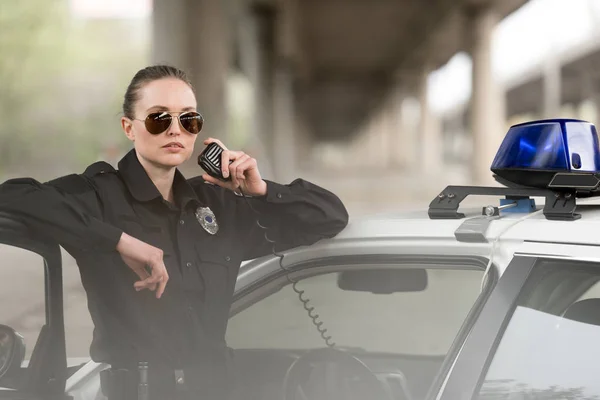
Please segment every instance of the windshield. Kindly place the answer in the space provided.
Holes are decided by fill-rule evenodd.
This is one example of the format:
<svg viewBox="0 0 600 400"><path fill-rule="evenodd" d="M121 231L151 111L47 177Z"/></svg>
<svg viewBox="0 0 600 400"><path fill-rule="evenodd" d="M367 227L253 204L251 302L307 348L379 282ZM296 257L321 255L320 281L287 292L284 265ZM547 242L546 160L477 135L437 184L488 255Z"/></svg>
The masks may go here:
<svg viewBox="0 0 600 400"><path fill-rule="evenodd" d="M304 278L296 287L303 290L338 346L363 349L367 351L428 356L442 356L446 354L458 330L481 291L482 271L465 270L427 269L428 286L422 291L381 294L361 291L341 290L337 284L339 273L334 272ZM276 292L231 318L227 334L228 343L236 347L270 349L286 348L307 349L322 347L325 343L312 323L292 286L288 285L280 291Z"/></svg>
<svg viewBox="0 0 600 400"><path fill-rule="evenodd" d="M484 271L466 263L462 265L430 265L424 260L422 264L386 263L385 270L374 255L372 263L358 266L324 264L320 267L303 271L295 288L283 277L276 280L271 279L248 295L252 300L241 298L234 307L235 314L230 320L227 332L227 343L234 350L238 371L246 378L237 398L242 399L250 389L260 398L271 399L281 395L277 390L289 365L298 356L330 345L351 353L369 366L382 381L389 381L394 398L424 398L468 315L482 294L482 282ZM426 275L426 284L407 284L403 275L390 279L389 268L400 271L413 271L420 268ZM321 372L320 376L334 386L335 379L331 373ZM360 272L356 279L342 279L351 267L353 272ZM312 316L318 316L313 323L307 308ZM318 382L310 388L317 391ZM300 300L299 292L307 303ZM324 332L322 336L315 324ZM330 336L329 342L323 339Z"/></svg>

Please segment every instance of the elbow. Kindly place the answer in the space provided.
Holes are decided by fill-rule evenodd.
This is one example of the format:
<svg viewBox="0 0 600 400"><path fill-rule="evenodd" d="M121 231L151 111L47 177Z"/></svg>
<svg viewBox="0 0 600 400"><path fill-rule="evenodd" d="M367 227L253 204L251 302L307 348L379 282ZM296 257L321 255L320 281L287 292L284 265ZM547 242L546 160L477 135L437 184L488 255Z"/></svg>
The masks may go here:
<svg viewBox="0 0 600 400"><path fill-rule="evenodd" d="M330 238L334 237L344 230L348 224L349 220L349 214L347 209L341 200L336 196L334 200L331 203L331 208L329 214L329 218L328 231L326 236Z"/></svg>

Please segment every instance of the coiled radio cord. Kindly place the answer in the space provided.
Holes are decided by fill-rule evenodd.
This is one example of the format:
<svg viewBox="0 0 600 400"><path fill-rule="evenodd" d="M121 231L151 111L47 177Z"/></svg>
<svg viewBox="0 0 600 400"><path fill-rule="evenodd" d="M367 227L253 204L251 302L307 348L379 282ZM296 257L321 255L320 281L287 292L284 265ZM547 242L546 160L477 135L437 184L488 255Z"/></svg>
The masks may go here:
<svg viewBox="0 0 600 400"><path fill-rule="evenodd" d="M320 320L320 316L315 311L315 307L309 305L310 300L306 295L304 290L298 288L299 281L291 278L289 273L292 272L283 266L283 254L277 252L275 248L276 242L268 237L267 232L268 228L260 224L259 218L256 218L256 224L265 231L264 236L266 241L272 244L272 254L279 258L279 266L285 273L286 279L291 285L293 290L297 295L313 324L316 328L321 337L325 342L326 345L331 348L335 346L335 342L332 341L332 336L327 334L328 330L323 325L323 321ZM254 209L241 189L238 188L240 193L252 211L259 216L260 214Z"/></svg>

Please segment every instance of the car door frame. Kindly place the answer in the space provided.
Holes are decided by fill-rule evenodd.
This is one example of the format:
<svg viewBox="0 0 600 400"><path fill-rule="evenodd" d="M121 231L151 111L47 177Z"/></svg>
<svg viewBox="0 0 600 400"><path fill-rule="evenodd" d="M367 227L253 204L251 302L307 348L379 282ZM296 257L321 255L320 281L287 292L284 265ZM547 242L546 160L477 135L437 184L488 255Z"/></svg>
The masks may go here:
<svg viewBox="0 0 600 400"><path fill-rule="evenodd" d="M53 396L57 399L65 395L65 388L67 377L66 345L64 321L63 303L62 257L59 245L37 235L16 216L0 212L0 244L11 246L32 252L43 258L45 299L45 320L32 353L22 380L21 385L26 390L7 391L0 394L0 398L10 399L13 394L20 399L32 398L44 398Z"/></svg>

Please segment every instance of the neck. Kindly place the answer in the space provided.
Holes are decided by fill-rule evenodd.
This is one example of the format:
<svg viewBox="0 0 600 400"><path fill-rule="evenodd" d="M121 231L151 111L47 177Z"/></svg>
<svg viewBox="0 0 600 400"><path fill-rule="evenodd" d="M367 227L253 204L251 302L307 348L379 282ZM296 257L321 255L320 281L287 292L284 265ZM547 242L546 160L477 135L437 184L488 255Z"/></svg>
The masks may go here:
<svg viewBox="0 0 600 400"><path fill-rule="evenodd" d="M173 188L173 184L175 172L175 168L173 167L167 168L156 165L138 156L140 162L148 175L164 199L172 203L174 202Z"/></svg>

